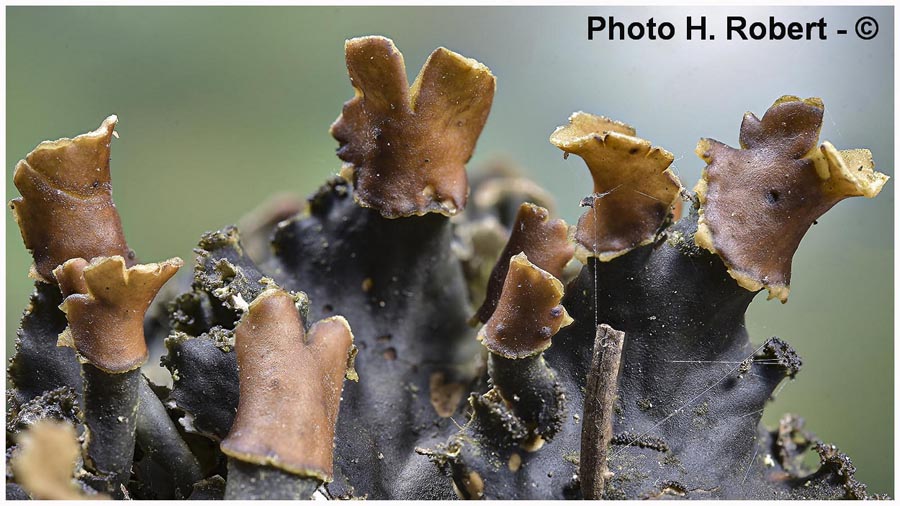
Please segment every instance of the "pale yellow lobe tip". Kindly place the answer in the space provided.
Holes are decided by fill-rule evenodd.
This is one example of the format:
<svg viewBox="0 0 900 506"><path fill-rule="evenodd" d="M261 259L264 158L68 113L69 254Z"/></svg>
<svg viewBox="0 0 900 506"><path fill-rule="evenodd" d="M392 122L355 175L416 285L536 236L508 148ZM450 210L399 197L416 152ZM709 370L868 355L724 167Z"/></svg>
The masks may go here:
<svg viewBox="0 0 900 506"><path fill-rule="evenodd" d="M391 48L392 52L397 52L394 42L389 38L378 35L370 35L366 36L356 37L345 40L345 51L352 46L363 46L372 42L377 41L384 42Z"/></svg>
<svg viewBox="0 0 900 506"><path fill-rule="evenodd" d="M483 480L478 473L474 471L470 471L465 479L463 484L469 495L469 497L478 498L482 498L484 493L484 484Z"/></svg>
<svg viewBox="0 0 900 506"><path fill-rule="evenodd" d="M780 285L767 286L768 294L767 300L778 299L783 305L787 302L790 290L790 286Z"/></svg>
<svg viewBox="0 0 900 506"><path fill-rule="evenodd" d="M704 170L700 179L695 186L694 191L698 198L701 204L705 204L708 188L707 175L705 170ZM703 210L701 206L701 215Z"/></svg>
<svg viewBox="0 0 900 506"><path fill-rule="evenodd" d="M433 55L440 53L444 54L457 62L462 66L468 67L477 74L484 74L490 77L494 77L489 68L482 63L472 58L467 57L441 46L436 49L433 53ZM478 79L480 76L476 76Z"/></svg>
<svg viewBox="0 0 900 506"><path fill-rule="evenodd" d="M40 274L37 270L36 264L32 263L29 267L29 271L27 276L31 279L45 283L51 283L51 281L46 279L42 276Z"/></svg>
<svg viewBox="0 0 900 506"><path fill-rule="evenodd" d="M555 276L530 262L524 252L521 252L510 258L510 271L514 265L524 269L532 270L542 277L550 281L555 291L561 295L564 291L564 285Z"/></svg>
<svg viewBox="0 0 900 506"><path fill-rule="evenodd" d="M118 122L117 115L109 115L96 130L78 135L73 138L68 138L64 137L56 140L42 142L30 153L26 157L27 160L34 154L43 150L52 150L88 141L94 141L107 139L116 134L114 130Z"/></svg>
<svg viewBox="0 0 900 506"><path fill-rule="evenodd" d="M336 322L343 326L347 331L350 336L352 342L353 341L353 337L351 329L349 324L345 317L339 315L335 315L330 317L320 320L316 323L325 323Z"/></svg>
<svg viewBox="0 0 900 506"><path fill-rule="evenodd" d="M694 240L696 245L713 253L715 253L715 249L713 243L711 230L706 223L699 223L698 228L694 235Z"/></svg>
<svg viewBox="0 0 900 506"><path fill-rule="evenodd" d="M737 271L729 267L728 271L729 275L736 281L738 285L747 290L753 292L759 291L764 288L768 291L767 300L777 299L783 304L787 302L790 291L790 286L779 284L765 285L752 277Z"/></svg>
<svg viewBox="0 0 900 506"><path fill-rule="evenodd" d="M351 163L347 162L343 162L340 171L337 175L349 183L352 183L355 171L355 166Z"/></svg>
<svg viewBox="0 0 900 506"><path fill-rule="evenodd" d="M520 469L522 462L521 456L517 453L513 453L510 457L508 461L508 469L513 472L517 472Z"/></svg>
<svg viewBox="0 0 900 506"><path fill-rule="evenodd" d="M9 463L19 483L34 499L47 500L89 500L110 499L104 494L86 495L73 478L77 465L80 449L74 428L70 425L55 421L41 420L17 437L18 449L13 455ZM89 438L89 432L85 432L85 438Z"/></svg>
<svg viewBox="0 0 900 506"><path fill-rule="evenodd" d="M75 348L74 339L72 335L69 327L67 326L63 332L59 334L57 342L57 347L62 347ZM60 309L65 312L64 306L65 302L60 305Z"/></svg>
<svg viewBox="0 0 900 506"><path fill-rule="evenodd" d="M351 344L355 342L355 338L353 332L349 323L345 317L341 315L335 315L318 321L317 324L327 324L333 322L340 324L344 329L349 337Z"/></svg>
<svg viewBox="0 0 900 506"><path fill-rule="evenodd" d="M452 200L448 199L440 200L440 205L445 212L441 212L447 216L453 216L457 214L459 210Z"/></svg>
<svg viewBox="0 0 900 506"><path fill-rule="evenodd" d="M359 382L359 375L355 368L355 359L358 353L358 349L355 345L355 337L348 321L341 315L335 315L316 322L316 325L321 324L325 325L331 322L336 322L342 326L343 326L350 339L350 349L348 354L346 370L344 375L345 379L355 382Z"/></svg>
<svg viewBox="0 0 900 506"><path fill-rule="evenodd" d="M563 306L559 306L562 308L562 321L560 325L560 328L566 327L573 323L574 323L574 319L571 317Z"/></svg>
<svg viewBox="0 0 900 506"><path fill-rule="evenodd" d="M597 252L576 241L576 248L574 258L586 266L590 258L595 258L601 262L609 262L632 251L635 248L629 249L625 249L614 251ZM640 242L634 248L648 245L654 241L652 237Z"/></svg>
<svg viewBox="0 0 900 506"><path fill-rule="evenodd" d="M108 138L110 136L118 137L115 131L118 121L118 117L113 114L104 119L99 128L92 132L83 135L87 137ZM74 138L77 139L81 136Z"/></svg>
<svg viewBox="0 0 900 506"><path fill-rule="evenodd" d="M252 301L249 304L245 315L250 313L252 311L268 298L279 294L283 291L276 285L274 286L269 286Z"/></svg>
<svg viewBox="0 0 900 506"><path fill-rule="evenodd" d="M572 152L592 139L598 136L602 137L611 134L632 137L636 136L636 130L627 124L602 116L590 114L582 111L576 111L568 119L568 124L556 128L550 137L550 142L559 148L567 152Z"/></svg>
<svg viewBox="0 0 900 506"><path fill-rule="evenodd" d="M520 444L521 448L530 453L536 452L542 448L545 443L545 441L540 435L536 435L531 438L525 441Z"/></svg>
<svg viewBox="0 0 900 506"><path fill-rule="evenodd" d="M829 192L841 196L863 196L867 198L872 198L878 195L888 180L888 176L874 170L875 165L870 151L866 149L837 150L832 143L825 141L819 149L814 149L808 156L813 162L817 174L827 187Z"/></svg>
<svg viewBox="0 0 900 506"><path fill-rule="evenodd" d="M700 158L706 163L710 163L711 160L708 154L710 148L710 144L709 139L704 138L699 140L695 150L696 155Z"/></svg>
<svg viewBox="0 0 900 506"><path fill-rule="evenodd" d="M800 97L792 95L784 95L776 100L770 108L774 107L787 102L803 102L804 104L812 106L817 108L824 109L824 102L818 97L813 97L802 99ZM751 115L753 113L748 112L744 116Z"/></svg>
<svg viewBox="0 0 900 506"><path fill-rule="evenodd" d="M732 278L742 287L749 291L755 292L764 288L763 284L752 277L744 274L729 267L728 271Z"/></svg>

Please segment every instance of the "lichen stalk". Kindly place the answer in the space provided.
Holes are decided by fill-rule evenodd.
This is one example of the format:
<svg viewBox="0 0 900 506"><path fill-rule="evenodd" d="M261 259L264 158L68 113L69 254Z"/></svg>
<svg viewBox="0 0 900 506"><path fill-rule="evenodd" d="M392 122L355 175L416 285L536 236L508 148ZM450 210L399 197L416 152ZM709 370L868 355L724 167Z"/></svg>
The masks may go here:
<svg viewBox="0 0 900 506"><path fill-rule="evenodd" d="M116 374L110 373L87 363L82 365L82 375L84 382L83 402L84 422L86 431L84 447L85 466L106 479L107 485L105 492L121 499L123 494L121 488L127 481L130 475L136 439L136 428L139 399L138 393L140 384L143 380L139 369Z"/></svg>
<svg viewBox="0 0 900 506"><path fill-rule="evenodd" d="M135 428L135 439L137 444L149 457L169 471L175 486L184 495L188 495L192 486L203 478L203 473L199 462L181 435L158 397L151 388L146 378L142 378L138 386L138 401L137 420Z"/></svg>
<svg viewBox="0 0 900 506"><path fill-rule="evenodd" d="M225 490L224 500L309 500L322 482L316 478L300 476L271 466L263 466L245 462L234 458L228 458L228 477Z"/></svg>
<svg viewBox="0 0 900 506"><path fill-rule="evenodd" d="M174 258L162 263L126 267L126 260L120 256L94 258L91 262L78 258L69 260L52 271L64 297L61 307L69 324L59 337L59 345L74 348L81 367L83 383L83 407L86 436L84 446L86 466L106 479L106 491L116 497L123 496L122 487L130 476L136 438L140 386L143 381L140 370L148 355L143 328L143 319L147 309L161 287L175 274L182 264L181 258Z"/></svg>

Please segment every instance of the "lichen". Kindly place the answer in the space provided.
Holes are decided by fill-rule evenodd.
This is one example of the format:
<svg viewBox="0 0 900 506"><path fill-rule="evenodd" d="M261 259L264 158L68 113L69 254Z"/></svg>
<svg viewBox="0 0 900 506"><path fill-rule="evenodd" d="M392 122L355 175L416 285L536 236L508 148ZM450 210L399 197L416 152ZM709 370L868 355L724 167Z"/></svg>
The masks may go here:
<svg viewBox="0 0 900 506"><path fill-rule="evenodd" d="M828 142L816 147L824 107L819 99L782 98L760 119L749 114L741 127L741 150L703 139L697 151L709 165L691 195L669 169L674 157L621 122L578 112L550 138L554 145L584 158L594 182L577 228L555 218L550 196L536 184L503 164L469 177L465 168L490 112L496 80L486 66L440 47L410 86L401 54L388 38L364 37L347 41L347 67L354 93L331 128L343 167L304 203L288 199L264 204L239 223L201 236L193 270L173 279L144 317L153 296L178 262L137 266L112 203L108 159L115 117L85 136L42 144L19 164L14 179L24 198L12 202L27 247L34 255L36 287L22 320L8 374L8 455L26 459L8 475L8 497L67 498L102 492L119 499L294 499L316 497L390 499L624 499L651 498L723 499L878 498L856 479L851 458L807 432L800 417L786 416L773 431L760 425L763 412L777 386L799 374L803 362L786 340L774 337L753 345L743 317L759 289L786 301L792 256L812 221L845 196L874 197L886 182L866 150L840 151ZM41 485L27 443L45 423L62 424L62 444ZM150 350L158 350L169 386L151 383L138 368ZM60 211L76 193L99 209ZM79 322L74 300L105 306ZM812 449L821 457L816 470L803 466L803 455ZM95 180L85 174L85 159L101 169ZM61 195L43 198L40 189L60 189ZM102 469L103 458L118 465L116 472ZM116 436L123 426L132 438Z"/></svg>

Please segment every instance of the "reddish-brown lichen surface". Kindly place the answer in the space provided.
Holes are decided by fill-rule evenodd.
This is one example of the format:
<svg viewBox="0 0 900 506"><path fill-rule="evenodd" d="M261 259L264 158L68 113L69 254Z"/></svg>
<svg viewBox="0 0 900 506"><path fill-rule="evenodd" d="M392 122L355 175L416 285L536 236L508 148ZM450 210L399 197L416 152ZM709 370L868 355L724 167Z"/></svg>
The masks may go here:
<svg viewBox="0 0 900 506"><path fill-rule="evenodd" d="M331 481L334 433L343 384L353 340L347 321L338 316L319 321L306 334L293 296L283 290L269 288L255 299L234 331L240 381L240 393L237 414L228 437L221 444L222 451L233 458L260 465L270 465L298 475Z"/></svg>
<svg viewBox="0 0 900 506"><path fill-rule="evenodd" d="M556 334L560 328L570 324L572 320L560 302L563 296L563 284L549 273L539 268L529 261L525 253L520 253L509 259L509 268L497 308L491 317L480 331L478 337L491 352L506 358L523 358L537 354L550 346L552 336Z"/></svg>
<svg viewBox="0 0 900 506"><path fill-rule="evenodd" d="M343 174L355 184L355 197L361 205L378 210L383 216L391 218L436 212L447 215L454 215L465 207L468 191L465 167L488 116L494 95L495 79L484 65L440 47L430 56L413 85L408 85L403 57L390 40L382 37L361 37L346 42L346 61L356 96L345 104L341 115L331 127L331 134L341 143L337 154L345 163Z"/></svg>
<svg viewBox="0 0 900 506"><path fill-rule="evenodd" d="M109 372L126 372L139 367L146 361L148 355L143 326L145 313L159 290L178 270L183 262L179 257L157 264L138 265L128 268L123 257L98 257L89 263L81 258L69 260L54 271L64 298L61 308L66 314L68 327L60 337L60 345L72 346L83 359L97 367Z"/></svg>
<svg viewBox="0 0 900 506"><path fill-rule="evenodd" d="M117 121L116 116L109 116L97 130L74 138L43 142L16 165L14 183L23 197L11 200L10 205L21 232L26 248L32 251L35 263L32 276L47 282L53 282L53 269L70 259L79 258L90 259L101 256L122 256L131 266L134 255L127 247L118 213L112 200L109 163L110 155L110 143Z"/></svg>
<svg viewBox="0 0 900 506"><path fill-rule="evenodd" d="M593 195L587 197L584 204L590 207L580 218L576 229L575 238L580 247L579 258L594 256L603 261L608 261L652 240L668 215L674 212L681 188L679 180L668 168L674 159L671 153L635 136L635 130L629 126L600 116L577 112L570 117L568 125L557 128L549 140L567 154L573 153L583 158L589 169L594 183Z"/></svg>
<svg viewBox="0 0 900 506"><path fill-rule="evenodd" d="M509 261L515 254L524 253L532 263L557 278L561 278L565 266L572 258L575 248L568 238L568 227L564 220L558 219L550 220L548 209L524 202L520 207L514 223L511 229L509 238L491 274L488 284L486 297L476 316L483 324L488 320L497 306L506 276L509 269Z"/></svg>
<svg viewBox="0 0 900 506"><path fill-rule="evenodd" d="M771 296L786 301L789 290L792 258L801 240L814 221L842 199L853 196L875 197L888 178L873 170L871 155L867 150L838 151L828 142L816 148L825 107L820 100L787 96L777 100L761 119L750 113L744 116L740 133L741 150L710 139L701 139L696 153L708 163L696 190L701 203L701 218L695 239L697 244L720 255L734 278L746 289L754 291L767 287Z"/></svg>

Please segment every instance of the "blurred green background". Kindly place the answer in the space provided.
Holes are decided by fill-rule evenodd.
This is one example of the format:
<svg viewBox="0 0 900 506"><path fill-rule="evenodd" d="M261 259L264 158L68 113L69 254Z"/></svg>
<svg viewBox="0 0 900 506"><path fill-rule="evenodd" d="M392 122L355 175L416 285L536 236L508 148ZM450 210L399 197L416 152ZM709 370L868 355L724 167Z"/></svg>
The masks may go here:
<svg viewBox="0 0 900 506"><path fill-rule="evenodd" d="M692 153L698 138L708 136L736 146L740 119L747 109L760 114L782 94L822 97L827 107L822 135L840 148L870 147L880 170L893 176L893 8L711 8L369 8L351 7L293 8L7 7L7 79L6 198L18 196L11 182L15 163L42 140L76 135L96 128L107 114L118 114L120 139L113 142L113 193L131 246L148 262L179 255L188 260L201 233L232 223L277 190L307 194L340 167L327 128L352 94L343 60L343 40L356 35L381 34L392 37L403 53L412 79L431 50L442 45L487 64L499 79L494 108L470 167L501 154L522 164L529 174L556 195L559 214L574 222L580 198L591 190L589 174L577 156L566 161L546 139L576 109L606 115L636 126L640 135L676 154L676 169L686 187L692 188L704 164ZM850 454L871 492L893 493L893 224L894 184L892 180L876 200L851 199L838 205L812 228L795 257L790 302L785 306L758 296L746 320L756 343L775 334L793 343L804 359L804 369L767 410L765 421L772 424L786 410L805 415L810 430ZM586 40L586 15L612 15L623 21L670 20L682 31L685 16L706 14L719 40L618 42ZM725 42L723 16L740 14L763 22L772 14L785 20L812 21L824 16L831 27L849 29L851 35L812 42ZM26 275L30 260L11 215L7 211L7 350L9 356L17 323L32 287ZM867 42L853 37L853 23L866 14L880 23L879 36Z"/></svg>

